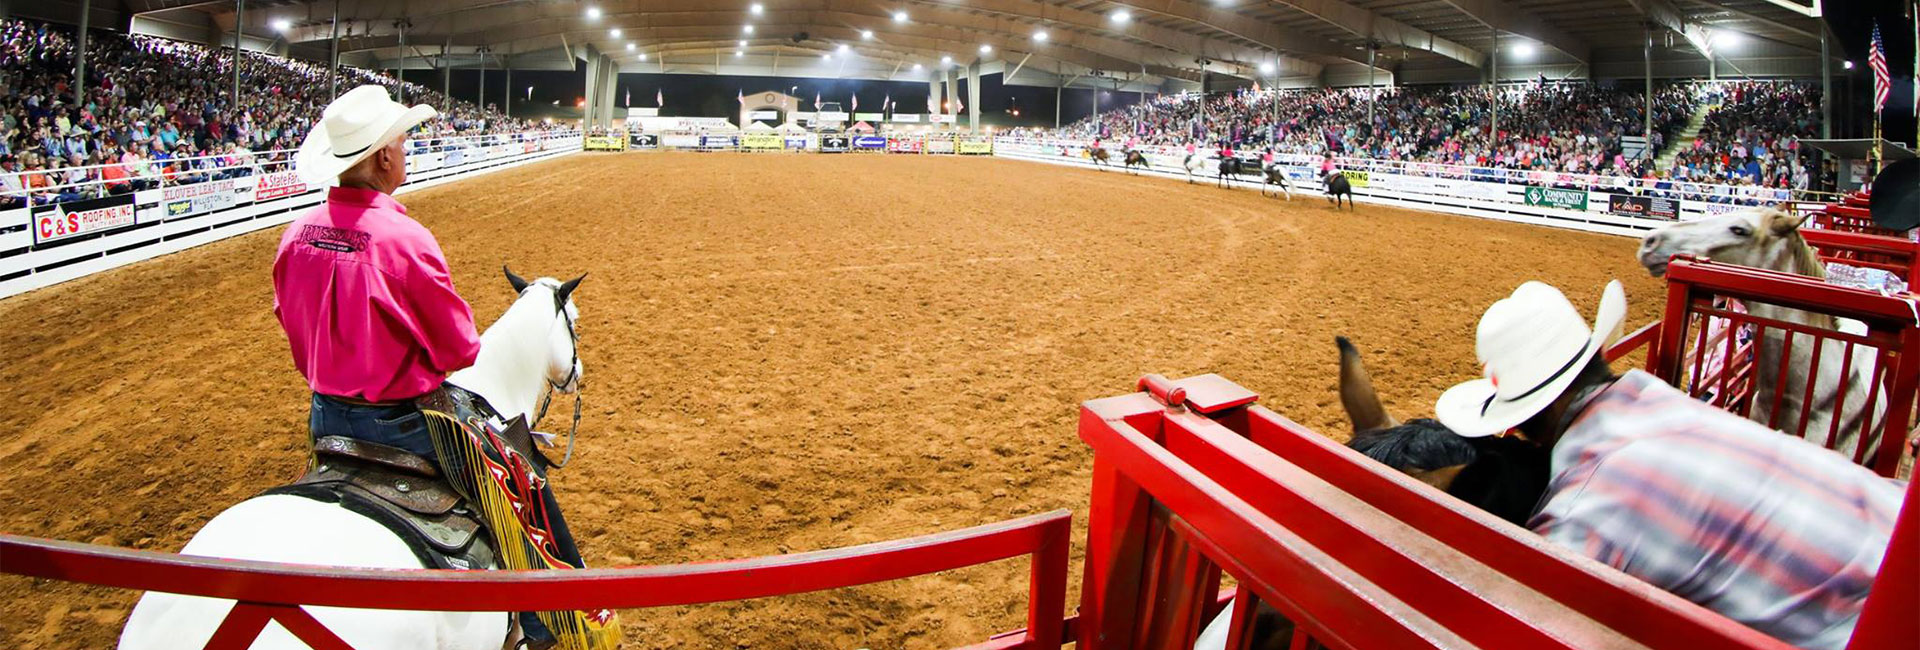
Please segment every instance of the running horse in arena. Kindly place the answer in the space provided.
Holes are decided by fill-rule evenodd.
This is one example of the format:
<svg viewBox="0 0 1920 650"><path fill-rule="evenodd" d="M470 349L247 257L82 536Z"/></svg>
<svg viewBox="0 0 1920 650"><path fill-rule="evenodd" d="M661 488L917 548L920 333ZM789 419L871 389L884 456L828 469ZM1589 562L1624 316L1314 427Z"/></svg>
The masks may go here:
<svg viewBox="0 0 1920 650"><path fill-rule="evenodd" d="M1344 337L1336 337L1339 354L1338 393L1353 430L1347 446L1372 459L1517 526L1525 527L1550 480L1551 460L1547 449L1518 437L1500 436L1469 438L1458 435L1433 419L1402 420L1391 415L1378 395L1357 349ZM1263 602L1256 609L1250 647L1262 650L1281 650L1292 635L1293 623ZM1228 606L1200 632L1193 650L1225 650L1233 607Z"/></svg>
<svg viewBox="0 0 1920 650"><path fill-rule="evenodd" d="M1323 180L1326 188L1326 195L1336 209L1340 207L1341 197L1345 195L1347 208L1351 209L1353 205L1351 182L1344 174L1336 170L1327 174Z"/></svg>
<svg viewBox="0 0 1920 650"><path fill-rule="evenodd" d="M1181 166L1186 174L1189 184L1193 184L1195 176L1214 166L1215 157L1201 153L1196 152L1187 154L1183 159Z"/></svg>
<svg viewBox="0 0 1920 650"><path fill-rule="evenodd" d="M1766 327L1755 343L1754 385L1748 417L1763 425L1786 430L1818 444L1838 425L1838 436L1824 445L1852 458L1863 443L1869 460L1877 453L1886 405L1885 387L1876 382L1878 361L1875 349L1822 337L1818 346L1811 345L1806 335L1794 334L1791 343L1779 328ZM1771 207L1738 211L1693 221L1668 224L1643 237L1638 259L1653 276L1662 276L1672 257L1683 254L1735 264L1827 280L1826 267L1798 230L1809 216L1796 216ZM1744 301L1743 308L1753 317L1865 335L1864 323L1755 301ZM1858 439L1864 426L1869 433L1867 441ZM1734 366L1732 358L1723 365Z"/></svg>
<svg viewBox="0 0 1920 650"><path fill-rule="evenodd" d="M1086 155L1098 166L1111 166L1111 155L1109 151L1103 147L1097 146L1091 146L1086 151Z"/></svg>
<svg viewBox="0 0 1920 650"><path fill-rule="evenodd" d="M1130 149L1125 152L1124 163L1125 168L1130 171L1137 166L1146 170L1151 170L1151 166L1144 153L1137 150Z"/></svg>
<svg viewBox="0 0 1920 650"><path fill-rule="evenodd" d="M1264 167L1264 183L1261 189L1264 197L1271 187L1275 195L1284 194L1290 202L1292 196L1290 181L1282 164L1277 161Z"/></svg>
<svg viewBox="0 0 1920 650"><path fill-rule="evenodd" d="M1260 171L1255 164L1251 164L1247 161L1234 156L1221 155L1216 168L1217 176L1217 186L1223 188L1230 187L1229 182L1240 176L1256 173Z"/></svg>
<svg viewBox="0 0 1920 650"><path fill-rule="evenodd" d="M428 566L415 547L435 542L404 538L393 531L391 515L367 516L365 509L272 491L227 508L202 527L180 552L184 555L330 566L390 569L450 568ZM581 279L561 283L549 277L528 282L508 273L520 297L481 335L481 349L473 366L453 374L447 382L482 396L503 419L534 418L552 389L565 394L577 393L583 368L577 356L573 323L579 315L570 295ZM514 629L508 613L398 611L308 607L305 611L351 646L361 650L418 649L501 650ZM232 608L234 601L149 592L137 602L119 640L121 650L203 647ZM362 470L365 474L399 476L387 469L416 463L417 472L387 487L418 501L438 494L450 502L458 498L432 478L439 475L424 459L395 450L373 467ZM277 624L267 626L251 648L290 649L309 647ZM315 444L317 468L348 465L358 459L322 454L327 438ZM489 538L485 527L467 533ZM497 560L486 565L466 568L500 568Z"/></svg>

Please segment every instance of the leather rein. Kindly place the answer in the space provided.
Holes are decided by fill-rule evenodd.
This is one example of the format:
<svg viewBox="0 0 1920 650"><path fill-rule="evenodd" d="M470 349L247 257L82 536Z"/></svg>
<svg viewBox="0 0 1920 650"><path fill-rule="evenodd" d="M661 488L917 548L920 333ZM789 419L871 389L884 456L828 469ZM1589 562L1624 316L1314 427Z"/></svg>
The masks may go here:
<svg viewBox="0 0 1920 650"><path fill-rule="evenodd" d="M566 310L566 306L556 293L556 309L565 324L572 343L568 377L556 383L549 378L549 390L542 398L540 406L529 428L535 427L543 420L552 401L553 392L563 392L567 384L575 384L573 414L563 460L552 465L553 469L562 469L571 461L582 411L582 386L577 384L580 372L578 352L578 339L573 318Z"/></svg>

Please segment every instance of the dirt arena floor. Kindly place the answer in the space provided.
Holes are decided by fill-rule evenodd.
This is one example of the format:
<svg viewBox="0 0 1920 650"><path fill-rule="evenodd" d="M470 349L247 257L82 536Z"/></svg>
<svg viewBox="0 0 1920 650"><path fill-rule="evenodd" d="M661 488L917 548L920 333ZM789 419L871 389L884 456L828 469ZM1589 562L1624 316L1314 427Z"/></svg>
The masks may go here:
<svg viewBox="0 0 1920 650"><path fill-rule="evenodd" d="M1369 206L1338 213L1318 198L1270 199L1253 192L1009 160L941 157L629 153L572 156L400 197L440 238L460 289L485 324L514 296L498 271L504 262L525 276L591 274L578 293L587 405L576 464L555 475L563 503L592 565L667 564L830 548L958 528L1056 509L1072 509L1083 532L1091 457L1074 432L1078 402L1128 391L1141 373L1220 373L1262 394L1262 404L1337 436L1346 428L1334 392L1336 333L1359 343L1392 410L1424 416L1445 386L1477 375L1472 332L1481 310L1529 278L1560 285L1589 316L1606 279L1626 280L1634 326L1653 319L1662 289L1635 264L1629 239ZM0 532L173 551L218 510L292 477L304 461L306 394L271 311L270 267L278 228L0 301L0 504ZM1026 562L1012 561L920 579L797 597L623 614L631 648L946 648L1024 624ZM0 648L111 647L136 594L0 576Z"/></svg>

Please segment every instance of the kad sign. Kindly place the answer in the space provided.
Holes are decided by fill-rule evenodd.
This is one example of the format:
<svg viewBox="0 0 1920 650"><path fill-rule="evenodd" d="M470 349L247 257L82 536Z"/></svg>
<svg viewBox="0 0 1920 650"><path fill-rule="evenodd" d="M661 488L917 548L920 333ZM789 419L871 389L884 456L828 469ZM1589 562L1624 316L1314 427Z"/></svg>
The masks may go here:
<svg viewBox="0 0 1920 650"><path fill-rule="evenodd" d="M102 232L133 225L135 221L134 194L124 194L116 196L62 203L54 210L41 213L34 218L34 240L37 245L74 237Z"/></svg>
<svg viewBox="0 0 1920 650"><path fill-rule="evenodd" d="M239 203L235 193L236 183L233 179L164 188L162 199L164 211L162 219L172 219L207 213L232 207Z"/></svg>
<svg viewBox="0 0 1920 650"><path fill-rule="evenodd" d="M263 201L301 194L307 191L307 185L295 171L266 174L259 177L255 189L255 201Z"/></svg>

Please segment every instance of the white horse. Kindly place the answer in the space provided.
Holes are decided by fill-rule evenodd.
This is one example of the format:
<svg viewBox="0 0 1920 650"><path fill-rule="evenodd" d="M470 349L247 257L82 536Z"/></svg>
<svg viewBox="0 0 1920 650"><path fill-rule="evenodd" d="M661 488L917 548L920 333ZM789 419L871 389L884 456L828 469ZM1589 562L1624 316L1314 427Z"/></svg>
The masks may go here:
<svg viewBox="0 0 1920 650"><path fill-rule="evenodd" d="M271 495L250 499L229 508L204 525L180 552L184 555L360 568L425 569L409 546L381 523L337 505L291 495ZM579 315L569 295L580 280L563 283L547 277L528 283L508 273L520 297L481 335L481 349L473 366L453 374L448 381L482 396L507 419L519 414L530 419L551 386L566 394L578 390L581 370L570 325ZM350 645L361 650L497 650L505 646L511 626L507 613L402 611L307 607L308 613ZM149 592L137 602L119 640L121 650L203 648L235 601ZM251 646L253 650L303 650L309 648L277 623L270 623Z"/></svg>
<svg viewBox="0 0 1920 650"><path fill-rule="evenodd" d="M1877 353L1872 347L1855 346L1849 361L1844 342L1822 339L1819 368L1811 368L1814 346L1808 336L1796 335L1786 364L1786 378L1781 378L1782 351L1786 343L1786 333L1768 327L1756 343L1755 387L1750 419L1803 436L1817 444L1826 440L1837 417L1839 429L1835 440L1824 445L1852 458L1858 448L1862 424L1870 425L1864 458L1871 459L1877 451L1886 403L1884 388L1876 383ZM1755 208L1688 222L1670 224L1648 234L1642 241L1638 259L1655 277L1663 275L1672 256L1685 253L1722 262L1826 279L1826 268L1798 230L1806 219L1771 208ZM1753 316L1857 334L1867 332L1862 322L1747 300L1744 308ZM1807 381L1815 382L1810 401L1807 397ZM1845 366L1845 395L1838 394ZM1866 405L1871 396L1874 406L1869 413ZM1803 430L1798 428L1802 416L1807 421Z"/></svg>
<svg viewBox="0 0 1920 650"><path fill-rule="evenodd" d="M1212 170L1216 170L1219 163L1218 156L1197 152L1187 154L1182 162L1182 167L1185 171L1189 184L1194 183L1194 175Z"/></svg>

